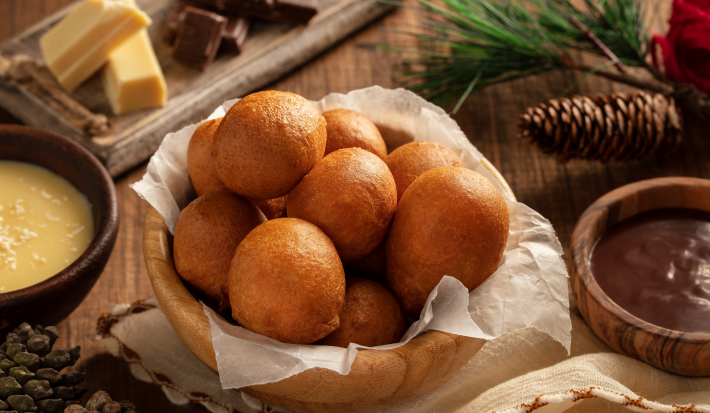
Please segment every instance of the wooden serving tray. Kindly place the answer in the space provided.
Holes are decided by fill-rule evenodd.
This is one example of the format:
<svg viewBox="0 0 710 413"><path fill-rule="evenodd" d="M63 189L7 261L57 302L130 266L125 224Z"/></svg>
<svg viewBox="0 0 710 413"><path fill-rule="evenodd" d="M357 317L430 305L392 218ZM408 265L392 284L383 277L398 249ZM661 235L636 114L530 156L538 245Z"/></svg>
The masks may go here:
<svg viewBox="0 0 710 413"><path fill-rule="evenodd" d="M238 56L220 54L214 62L203 71L185 66L172 58L170 48L162 38L165 18L174 0L137 0L138 5L154 20L148 30L168 86L168 101L165 107L116 116L112 113L99 76L95 75L73 92L71 96L94 113L102 113L108 117L111 127L109 134L98 137L87 136L39 98L13 82L0 76L0 106L26 124L54 132L77 140L98 157L114 177L138 164L153 154L166 134L203 119L225 100L243 96L275 80L304 63L354 31L390 10L391 6L379 4L377 0L320 0L322 10L307 26L253 20L244 51ZM0 45L0 53L6 57L23 53L42 62L38 39L75 6L70 6L49 17L17 36Z"/></svg>

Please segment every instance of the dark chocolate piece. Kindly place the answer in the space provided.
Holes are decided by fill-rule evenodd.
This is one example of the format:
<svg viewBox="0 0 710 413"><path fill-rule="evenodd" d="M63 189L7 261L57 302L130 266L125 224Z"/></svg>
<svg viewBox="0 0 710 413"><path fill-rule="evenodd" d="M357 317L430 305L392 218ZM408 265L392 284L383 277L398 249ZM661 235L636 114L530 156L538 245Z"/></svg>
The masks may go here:
<svg viewBox="0 0 710 413"><path fill-rule="evenodd" d="M249 20L243 17L231 17L228 22L223 33L220 47L220 51L225 53L238 54L243 51L243 47L249 28L250 23Z"/></svg>
<svg viewBox="0 0 710 413"><path fill-rule="evenodd" d="M221 38L227 23L227 18L217 14L188 6L185 9L183 23L178 31L173 49L173 57L178 60L188 65L203 69L214 59L221 42Z"/></svg>
<svg viewBox="0 0 710 413"><path fill-rule="evenodd" d="M164 39L167 44L172 46L174 44L177 33L181 25L184 18L184 11L187 6L186 2L180 1L176 1L173 6L166 18L165 23L163 34Z"/></svg>
<svg viewBox="0 0 710 413"><path fill-rule="evenodd" d="M318 0L276 0L276 2L272 16L272 20L296 23L306 23L319 12Z"/></svg>
<svg viewBox="0 0 710 413"><path fill-rule="evenodd" d="M252 16L268 20L292 23L306 23L319 12L318 0L186 0L191 4L229 16L244 15Z"/></svg>

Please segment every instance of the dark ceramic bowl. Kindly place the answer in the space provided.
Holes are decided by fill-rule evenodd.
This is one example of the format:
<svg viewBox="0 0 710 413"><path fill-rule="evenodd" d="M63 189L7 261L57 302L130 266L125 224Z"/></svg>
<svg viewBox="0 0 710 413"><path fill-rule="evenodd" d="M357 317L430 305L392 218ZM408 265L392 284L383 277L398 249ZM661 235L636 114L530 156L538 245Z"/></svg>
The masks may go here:
<svg viewBox="0 0 710 413"><path fill-rule="evenodd" d="M595 242L607 231L619 222L646 211L665 208L688 208L710 211L710 180L680 177L669 177L641 181L618 188L595 201L581 216L572 235L571 250L571 274L578 307L586 322L604 342L617 351L669 372L689 376L710 376L710 333L691 333L667 329L642 320L628 312L613 301L601 288L591 270L589 261Z"/></svg>
<svg viewBox="0 0 710 413"><path fill-rule="evenodd" d="M65 269L44 281L26 288L6 293L0 294L0 338L23 321L36 325L53 325L65 318L82 302L101 274L108 260L116 240L119 220L117 197L113 181L101 163L89 152L74 141L39 129L16 125L0 125L0 160L13 160L31 163L44 167L65 178L86 195L92 207L95 231L93 240L85 252Z"/></svg>

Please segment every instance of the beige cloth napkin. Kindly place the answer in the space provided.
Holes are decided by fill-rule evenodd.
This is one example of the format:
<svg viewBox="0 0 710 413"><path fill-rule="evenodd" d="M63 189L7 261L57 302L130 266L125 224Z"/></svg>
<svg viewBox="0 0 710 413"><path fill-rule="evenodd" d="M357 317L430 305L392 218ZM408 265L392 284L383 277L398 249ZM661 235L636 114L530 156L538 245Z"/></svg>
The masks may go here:
<svg viewBox="0 0 710 413"><path fill-rule="evenodd" d="M488 342L471 361L450 379L425 395L382 411L387 413L418 412L516 412L554 413L561 412L625 412L634 411L657 412L710 413L710 378L690 378L670 374L614 352L597 338L579 315L572 313L572 352L568 356L563 346L545 334L533 329L522 330ZM128 362L134 377L160 386L170 401L176 404L200 403L214 413L290 412L285 409L269 406L239 391L222 390L218 377L203 365L181 342L154 299L118 307L98 320L98 335L110 352Z"/></svg>

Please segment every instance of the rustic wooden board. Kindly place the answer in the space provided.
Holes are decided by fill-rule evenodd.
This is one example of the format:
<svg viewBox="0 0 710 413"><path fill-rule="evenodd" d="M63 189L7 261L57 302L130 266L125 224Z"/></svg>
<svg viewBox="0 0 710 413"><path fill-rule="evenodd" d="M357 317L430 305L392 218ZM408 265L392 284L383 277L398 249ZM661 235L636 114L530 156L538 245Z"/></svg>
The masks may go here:
<svg viewBox="0 0 710 413"><path fill-rule="evenodd" d="M206 117L213 109L227 99L243 96L275 80L306 62L359 28L391 9L375 0L321 0L321 12L307 25L282 24L257 20L253 22L242 55L221 55L203 72L181 64L172 58L170 47L161 39L164 21L173 0L137 0L138 4L153 20L149 33L168 85L168 101L165 107L113 116L99 77L95 75L73 92L72 97L95 113L103 113L109 117L112 132L99 138L87 136L39 99L13 82L0 77L0 105L14 116L26 124L52 131L79 141L102 160L112 176L116 176L146 159L156 150L165 134ZM6 56L25 54L42 61L38 39L70 10L70 6L49 17L17 36L0 45L0 53Z"/></svg>

